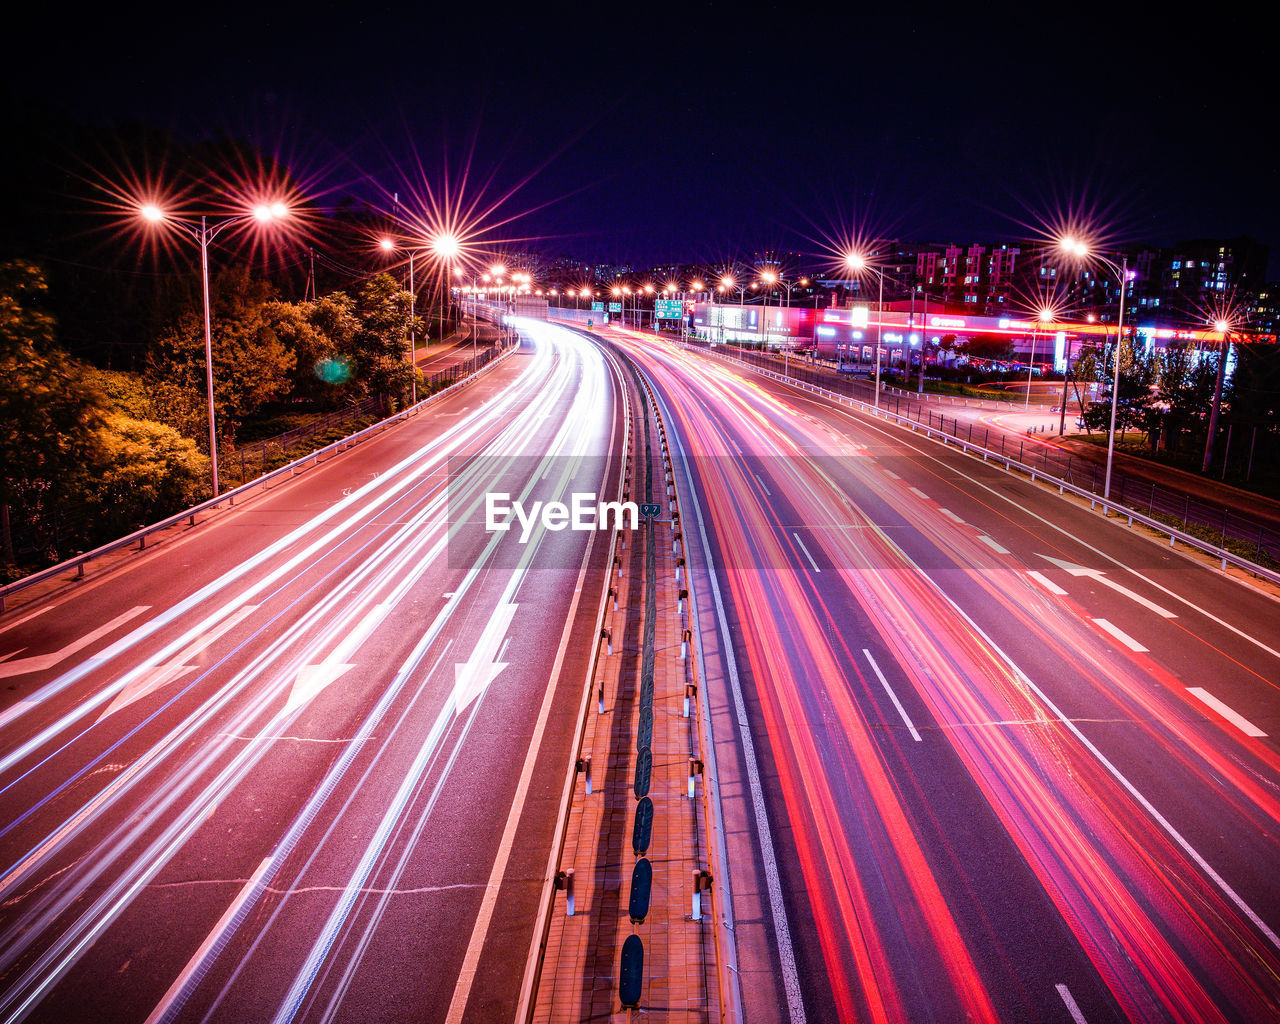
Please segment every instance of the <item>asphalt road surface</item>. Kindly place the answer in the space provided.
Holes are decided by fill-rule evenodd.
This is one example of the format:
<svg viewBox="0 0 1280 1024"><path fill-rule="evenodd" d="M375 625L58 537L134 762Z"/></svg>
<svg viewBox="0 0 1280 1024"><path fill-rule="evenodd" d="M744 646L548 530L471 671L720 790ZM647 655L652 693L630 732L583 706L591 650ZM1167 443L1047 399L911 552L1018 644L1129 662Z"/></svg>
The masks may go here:
<svg viewBox="0 0 1280 1024"><path fill-rule="evenodd" d="M484 494L499 491L527 501L556 499L566 487L607 490L619 477L615 384L597 347L533 325L521 348L472 385L411 420L190 531L0 621L0 1021L384 1021L507 1020L515 1014L580 704L589 638L574 630L579 598L604 576L602 534L533 528L527 537L484 529Z"/></svg>
<svg viewBox="0 0 1280 1024"><path fill-rule="evenodd" d="M688 527L700 638L713 710L746 1020L755 1021L1274 1021L1280 1001L1280 753L1279 749L1280 617L1276 600L1115 526L1039 487L866 416L840 409L721 360L625 331L610 336L650 374L665 405L695 526Z"/></svg>

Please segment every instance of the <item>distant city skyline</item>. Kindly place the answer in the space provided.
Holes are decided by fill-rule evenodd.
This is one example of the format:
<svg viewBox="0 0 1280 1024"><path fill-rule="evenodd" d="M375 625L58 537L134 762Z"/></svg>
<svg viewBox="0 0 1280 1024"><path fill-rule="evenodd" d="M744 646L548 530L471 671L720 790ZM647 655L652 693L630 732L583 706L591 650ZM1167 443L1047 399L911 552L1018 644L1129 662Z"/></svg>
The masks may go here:
<svg viewBox="0 0 1280 1024"><path fill-rule="evenodd" d="M724 259L745 249L774 247L818 252L855 230L870 237L1029 238L1046 219L1080 213L1116 242L1167 244L1188 238L1254 235L1270 246L1276 278L1280 223L1267 147L1244 144L1270 124L1264 32L1229 11L1191 26L1121 10L1052 19L1048 14L859 12L820 6L748 16L703 3L667 19L577 8L491 11L482 24L464 10L377 17L286 4L265 10L224 6L212 18L156 7L94 9L72 18L30 5L14 17L14 52L2 73L11 116L37 115L42 103L94 125L136 118L193 137L229 132L263 146L327 190L319 201L373 192L421 207L428 188L449 204L473 204L492 236L621 263ZM1229 53L1229 75L1211 71L1213 53Z"/></svg>

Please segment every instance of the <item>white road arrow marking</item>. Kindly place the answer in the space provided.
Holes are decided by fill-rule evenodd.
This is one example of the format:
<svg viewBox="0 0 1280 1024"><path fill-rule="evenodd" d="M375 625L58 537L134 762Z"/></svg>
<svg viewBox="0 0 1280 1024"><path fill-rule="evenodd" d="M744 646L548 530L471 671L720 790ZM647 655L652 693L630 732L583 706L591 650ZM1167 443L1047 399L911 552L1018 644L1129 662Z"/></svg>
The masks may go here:
<svg viewBox="0 0 1280 1024"><path fill-rule="evenodd" d="M104 625L77 640L50 654L33 656L12 661L0 662L0 678L47 670L93 643L116 629L125 622L148 610L150 606L135 606Z"/></svg>
<svg viewBox="0 0 1280 1024"><path fill-rule="evenodd" d="M513 603L504 603L497 607L485 628L469 660L455 665L455 685L453 696L455 714L460 715L472 701L476 700L508 664L496 661L497 651L509 628L518 605Z"/></svg>
<svg viewBox="0 0 1280 1024"><path fill-rule="evenodd" d="M195 661L206 648L257 609L257 605L247 605L238 609L215 627L199 636L169 662L156 666L125 687L107 707L99 717L99 721L129 705L146 695L200 667Z"/></svg>
<svg viewBox="0 0 1280 1024"><path fill-rule="evenodd" d="M326 661L321 663L303 666L298 673L291 691L284 713L288 714L310 701L354 666L354 664Z"/></svg>
<svg viewBox="0 0 1280 1024"><path fill-rule="evenodd" d="M1081 566L1045 555L1040 556L1075 577L1088 577L1131 599L1166 619L1177 618L1175 614L1108 578L1103 571Z"/></svg>

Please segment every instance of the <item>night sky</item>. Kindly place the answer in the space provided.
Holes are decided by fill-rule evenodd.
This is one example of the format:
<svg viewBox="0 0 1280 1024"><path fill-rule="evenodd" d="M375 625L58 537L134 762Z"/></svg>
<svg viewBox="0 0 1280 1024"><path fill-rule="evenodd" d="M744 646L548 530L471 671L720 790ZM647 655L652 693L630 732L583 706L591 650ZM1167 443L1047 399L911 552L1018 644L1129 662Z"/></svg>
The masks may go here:
<svg viewBox="0 0 1280 1024"><path fill-rule="evenodd" d="M447 182L492 211L490 238L527 239L532 249L609 261L726 260L771 247L818 254L850 233L936 241L1023 238L1071 207L1091 213L1112 243L1252 235L1272 246L1272 278L1280 251L1280 213L1275 200L1273 54L1266 52L1270 31L1221 4L1200 6L1192 18L1151 5L1143 15L1108 4L1059 5L1059 15L952 2L943 13L890 5L644 6L623 14L606 8L472 5L440 13L431 5L380 10L366 4L253 7L225 4L133 8L104 4L84 14L45 2L10 12L4 88L19 109L46 103L96 125L131 117L193 137L227 131L277 152L324 190L320 200L399 193L402 202Z"/></svg>

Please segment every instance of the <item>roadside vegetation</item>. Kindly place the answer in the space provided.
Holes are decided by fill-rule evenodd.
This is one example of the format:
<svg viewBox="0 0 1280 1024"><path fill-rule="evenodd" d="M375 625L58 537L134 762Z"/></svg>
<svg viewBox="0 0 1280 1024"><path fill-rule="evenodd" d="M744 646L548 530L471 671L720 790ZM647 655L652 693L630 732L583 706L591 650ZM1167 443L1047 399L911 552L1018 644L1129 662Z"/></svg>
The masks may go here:
<svg viewBox="0 0 1280 1024"><path fill-rule="evenodd" d="M0 551L7 580L100 544L197 503L211 494L203 317L192 288L159 319L133 370L104 370L72 357L61 345L44 272L34 263L13 259L0 266ZM237 485L244 460L234 455L239 442L267 437L281 421L291 423L295 442L327 443L335 429L350 430L394 410L409 388L413 371L405 359L412 320L410 295L389 275L377 274L351 288L301 302L281 301L272 285L252 277L244 266L231 266L212 282L214 388L221 484ZM260 451L259 465L268 469L301 453L295 444ZM300 429L319 418L328 429Z"/></svg>

